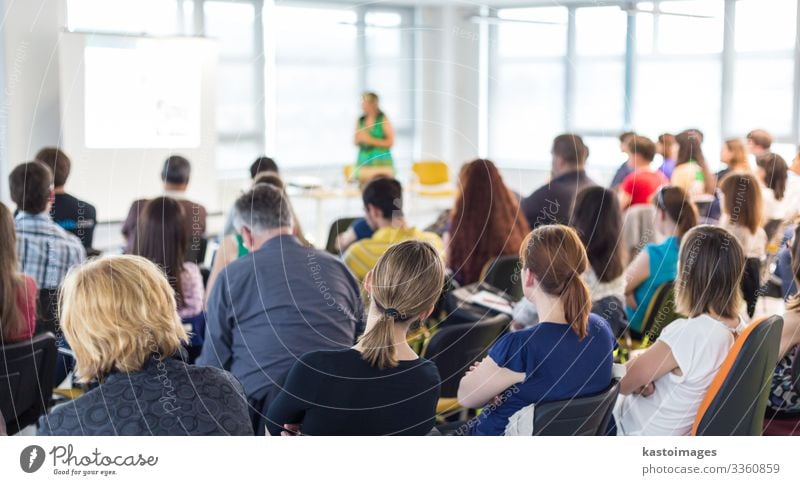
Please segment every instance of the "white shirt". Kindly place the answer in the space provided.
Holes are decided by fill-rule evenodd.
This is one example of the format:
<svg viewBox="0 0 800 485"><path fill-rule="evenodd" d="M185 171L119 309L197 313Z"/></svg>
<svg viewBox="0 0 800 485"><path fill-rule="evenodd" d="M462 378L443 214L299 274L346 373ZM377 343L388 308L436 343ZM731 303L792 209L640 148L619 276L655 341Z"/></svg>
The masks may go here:
<svg viewBox="0 0 800 485"><path fill-rule="evenodd" d="M722 322L704 314L693 318L676 320L665 328L658 339L669 347L683 375L670 372L654 382L655 390L650 396L628 395L621 399L614 411L619 435L690 435L700 404L734 342L734 331ZM737 331L744 329L744 324L740 323Z"/></svg>
<svg viewBox="0 0 800 485"><path fill-rule="evenodd" d="M778 201L775 197L773 189L767 187L763 185L761 187L763 206L763 212L764 220L766 221L778 219L783 220L785 216L786 210L785 204L787 201L787 194L784 194L784 198L782 200Z"/></svg>
<svg viewBox="0 0 800 485"><path fill-rule="evenodd" d="M784 196L783 203L784 201L785 212L784 216L787 218L793 218L800 210L800 175L789 169L788 174L786 190Z"/></svg>
<svg viewBox="0 0 800 485"><path fill-rule="evenodd" d="M719 222L719 226L730 232L738 241L742 247L746 258L755 258L762 259L766 254L766 247L768 242L766 233L762 227L757 228L756 233L751 233L749 229L743 226L737 225L733 225L730 221L729 216L723 215Z"/></svg>

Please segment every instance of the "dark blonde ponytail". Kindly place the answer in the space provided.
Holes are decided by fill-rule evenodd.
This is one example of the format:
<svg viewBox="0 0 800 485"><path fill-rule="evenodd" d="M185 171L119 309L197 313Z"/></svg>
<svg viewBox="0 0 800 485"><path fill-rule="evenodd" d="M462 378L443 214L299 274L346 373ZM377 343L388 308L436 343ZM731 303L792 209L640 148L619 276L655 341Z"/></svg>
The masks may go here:
<svg viewBox="0 0 800 485"><path fill-rule="evenodd" d="M428 243L413 240L402 242L390 247L381 257L370 272L370 294L372 301L371 312L378 312L378 318L359 339L359 347L363 358L373 366L382 369L393 367L397 365L394 337L397 325L409 326L416 317L430 309L439 298L444 284L445 271L443 262L435 248Z"/></svg>
<svg viewBox="0 0 800 485"><path fill-rule="evenodd" d="M574 229L563 225L548 225L537 228L528 235L520 250L520 257L523 267L528 269L535 275L542 290L546 293L558 297L563 307L565 318L580 339L584 338L588 331L588 320L592 304L589 289L582 277L588 266L588 260L584 246Z"/></svg>

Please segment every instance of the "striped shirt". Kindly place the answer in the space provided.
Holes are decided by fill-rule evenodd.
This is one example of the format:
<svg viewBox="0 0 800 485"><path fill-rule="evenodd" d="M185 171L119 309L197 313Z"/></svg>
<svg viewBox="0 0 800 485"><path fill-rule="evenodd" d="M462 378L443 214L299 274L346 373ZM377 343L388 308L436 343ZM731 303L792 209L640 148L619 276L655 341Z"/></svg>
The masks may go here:
<svg viewBox="0 0 800 485"><path fill-rule="evenodd" d="M74 235L69 233L52 221L48 213L30 214L20 211L15 218L15 227L17 235L17 252L19 259L19 271L31 276L39 289L57 289L72 266L82 263L86 258L86 252L80 240Z"/></svg>
<svg viewBox="0 0 800 485"><path fill-rule="evenodd" d="M390 246L408 240L417 240L431 243L442 255L443 251L443 243L439 236L433 233L420 231L416 228L407 228L386 227L376 230L371 238L359 240L351 245L343 256L344 261L356 278L361 281L377 262L377 261Z"/></svg>

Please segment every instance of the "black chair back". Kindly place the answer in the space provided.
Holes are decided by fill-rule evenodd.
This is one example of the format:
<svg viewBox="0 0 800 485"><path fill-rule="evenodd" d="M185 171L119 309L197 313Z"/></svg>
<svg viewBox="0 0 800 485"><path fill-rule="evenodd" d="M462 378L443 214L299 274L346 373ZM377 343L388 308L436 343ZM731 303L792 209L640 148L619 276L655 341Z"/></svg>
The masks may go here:
<svg viewBox="0 0 800 485"><path fill-rule="evenodd" d="M0 347L0 412L4 417L8 434L14 434L24 427L35 424L40 416L45 413L50 405L54 381L57 353L54 334L47 332L35 336L30 340L10 344Z"/></svg>
<svg viewBox="0 0 800 485"><path fill-rule="evenodd" d="M538 436L600 436L605 435L616 399L619 393L619 381L615 378L604 391L596 395L536 404L533 413L533 435Z"/></svg>
<svg viewBox="0 0 800 485"><path fill-rule="evenodd" d="M441 390L441 397L456 397L460 380L471 365L485 356L493 343L507 328L511 319L505 315L498 315L470 323L450 325L439 329L433 335L422 352L422 356L436 364L442 381Z"/></svg>
<svg viewBox="0 0 800 485"><path fill-rule="evenodd" d="M761 261L757 258L746 258L743 276L741 282L741 288L744 299L746 303L748 316L752 318L755 312L757 301L760 294Z"/></svg>
<svg viewBox="0 0 800 485"><path fill-rule="evenodd" d="M37 320L36 333L51 332L55 334L59 334L58 327L58 290L40 289L37 296Z"/></svg>
<svg viewBox="0 0 800 485"><path fill-rule="evenodd" d="M357 217L346 217L335 220L332 224L330 228L326 245L326 251L337 256L339 254L335 244L337 237L348 229L352 224L352 223L358 219Z"/></svg>
<svg viewBox="0 0 800 485"><path fill-rule="evenodd" d="M514 255L507 255L498 257L486 265L483 276L483 281L503 291L512 297L516 301L523 297L521 277L521 264L518 256Z"/></svg>

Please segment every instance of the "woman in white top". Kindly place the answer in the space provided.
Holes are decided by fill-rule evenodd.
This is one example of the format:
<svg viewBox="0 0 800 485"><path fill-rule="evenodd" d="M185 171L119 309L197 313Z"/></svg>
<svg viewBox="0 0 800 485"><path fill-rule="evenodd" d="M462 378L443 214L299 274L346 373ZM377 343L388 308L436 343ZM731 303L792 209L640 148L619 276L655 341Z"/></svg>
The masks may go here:
<svg viewBox="0 0 800 485"><path fill-rule="evenodd" d="M626 364L627 370L620 383L620 397L613 411L619 435L689 435L698 410L709 387L733 344L735 337L744 327L740 314L742 307L742 298L739 287L744 264L744 256L741 246L733 236L722 228L702 224L690 230L683 239L680 250L678 279L675 286L677 311L689 317L674 321L663 330L658 340L642 354Z"/></svg>
<svg viewBox="0 0 800 485"><path fill-rule="evenodd" d="M754 175L740 172L730 174L725 177L720 185L722 196L722 216L718 225L724 228L734 235L743 248L746 258L763 258L766 252L767 238L765 231L761 226L763 222L763 199L760 185Z"/></svg>
<svg viewBox="0 0 800 485"><path fill-rule="evenodd" d="M783 220L786 216L786 194L788 174L788 166L784 159L779 155L770 152L759 156L756 159L757 168L756 171L761 186L764 212L763 216L765 222L772 220Z"/></svg>

